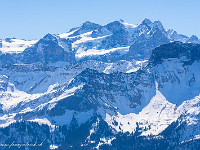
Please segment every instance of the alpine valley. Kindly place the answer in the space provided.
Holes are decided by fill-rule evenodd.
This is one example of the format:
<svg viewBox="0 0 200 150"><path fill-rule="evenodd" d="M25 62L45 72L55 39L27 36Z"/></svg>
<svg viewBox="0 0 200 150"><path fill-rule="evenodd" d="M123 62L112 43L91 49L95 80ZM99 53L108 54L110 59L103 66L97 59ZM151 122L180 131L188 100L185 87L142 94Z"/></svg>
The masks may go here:
<svg viewBox="0 0 200 150"><path fill-rule="evenodd" d="M153 22L148 19L144 19L137 25L128 24L122 20L112 22L106 25L100 25L88 21L66 33L56 35L48 34L39 40L29 41L12 38L0 39L0 145L10 145L14 145L1 147L1 149L44 150L54 149L63 150L123 150L200 150L200 40L195 36L188 37L170 29L165 29L160 21ZM35 144L40 144L39 146L15 145L24 143Z"/></svg>

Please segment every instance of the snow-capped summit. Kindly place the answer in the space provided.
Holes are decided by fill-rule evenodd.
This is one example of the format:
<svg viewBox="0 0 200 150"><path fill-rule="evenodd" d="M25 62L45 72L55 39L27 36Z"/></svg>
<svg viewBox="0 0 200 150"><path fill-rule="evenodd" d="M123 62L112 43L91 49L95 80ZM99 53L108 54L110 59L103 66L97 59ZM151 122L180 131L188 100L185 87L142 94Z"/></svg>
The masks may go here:
<svg viewBox="0 0 200 150"><path fill-rule="evenodd" d="M18 143L30 143L34 140L39 143L44 143L42 149L48 149L54 145L61 149L137 149L142 147L145 149L151 149L155 148L162 149L181 149L190 148L198 149L200 133L199 127L200 123L200 95L200 71L199 67L200 63L200 45L192 42L186 42L189 38L179 34L172 30L165 30L159 21L151 22L145 18L143 25L134 26L121 21L114 21L104 26L100 26L89 22L69 32L60 35L48 34L28 47L20 53L2 53L0 56L0 144L15 141ZM194 36L190 38L193 42L199 40ZM17 39L11 39L6 41L11 43ZM173 39L180 39L174 43ZM183 40L184 38L185 42L179 42Z"/></svg>
<svg viewBox="0 0 200 150"><path fill-rule="evenodd" d="M160 21L153 22L146 18L136 26L131 24L129 24L122 20L115 21L103 26L98 24L87 21L80 26L71 30L67 33L59 34L61 35L48 34L46 35L38 41L25 41L16 39L12 39L5 41L3 40L0 42L1 60L6 60L8 57L12 59L12 61L4 61L0 64L24 63L33 62L32 59L26 58L27 53L30 53L34 51L38 54L42 52L48 53L53 55L50 57L58 56L58 51L63 51L63 57L71 57L73 58L62 59L52 58L45 62L43 59L45 58L38 59L37 61L43 60L43 63L61 61L66 61L71 63L77 62L81 62L87 60L98 60L106 62L112 62L120 60L130 60L134 59L142 61L149 58L153 49L162 44L169 43L173 41L180 41L186 43L199 43L199 39L193 36L190 38L186 36L179 34L173 30L169 30L165 29ZM24 52L23 57L16 53L23 53ZM37 58L34 53L33 56ZM13 55L7 55L8 53ZM65 54L65 52L70 54Z"/></svg>

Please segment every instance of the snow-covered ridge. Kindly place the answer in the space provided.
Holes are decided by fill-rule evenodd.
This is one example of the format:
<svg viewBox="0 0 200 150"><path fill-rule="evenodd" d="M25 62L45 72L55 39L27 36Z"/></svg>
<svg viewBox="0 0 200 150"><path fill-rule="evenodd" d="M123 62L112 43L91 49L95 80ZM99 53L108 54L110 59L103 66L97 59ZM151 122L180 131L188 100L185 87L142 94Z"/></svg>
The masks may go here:
<svg viewBox="0 0 200 150"><path fill-rule="evenodd" d="M189 38L179 34L171 30L165 30L160 21L152 22L146 18L136 26L128 24L121 20L112 22L104 26L89 22L88 21L81 26L72 30L68 33L58 35L50 34L46 35L34 44L30 43L21 47L28 47L24 51L21 49L15 53L8 51L0 55L0 141L11 141L9 134L15 131L15 135L19 136L23 135L29 139L29 131L32 126L35 134L31 135L33 139L40 138L51 141L50 148L57 144L53 137L63 142L64 140L72 137L70 134L76 135L73 140L75 140L83 135L76 134L80 127L82 129L80 133L84 132L84 143L79 144L83 146L89 143L98 148L107 143L112 146L112 141L122 136L133 136L135 140L143 136L150 139L160 137L166 141L175 137L178 143L186 143L194 140L198 140L200 136L200 108L200 71L199 67L200 63L200 46L196 37ZM15 43L17 40L10 39L10 43ZM22 126L26 126L28 128L17 129ZM23 143L23 138L19 138L19 142ZM168 136L163 134L168 131ZM179 42L171 42L178 39ZM167 130L174 131L171 133Z"/></svg>
<svg viewBox="0 0 200 150"><path fill-rule="evenodd" d="M172 30L165 29L160 21L153 22L148 19L145 19L137 25L128 24L122 20L112 22L104 26L89 22L90 21L85 22L82 26L71 30L67 33L57 35L49 34L45 35L42 39L33 41L29 41L14 39L8 39L0 41L0 51L4 54L8 53L15 54L22 53L22 55L10 56L13 61L5 61L1 63L7 65L11 63L32 63L32 61L28 62L27 60L30 59L26 51L34 51L37 46L37 51L38 55L43 51L48 51L50 47L60 47L67 53L63 53L63 57L61 60L71 63L77 62L85 60L97 60L109 62L113 62L119 60L130 60L135 59L140 60L144 60L149 58L152 50L159 45L168 43L172 41L178 41L188 43L199 43L199 39L195 36L189 37L178 34L176 31ZM43 60L39 59L34 61L42 61L48 63L55 63L54 58L45 58L49 60ZM60 48L57 50L48 53L57 53L62 52ZM7 59L7 56L2 55L1 60ZM125 48L126 46L127 50L121 50Z"/></svg>
<svg viewBox="0 0 200 150"><path fill-rule="evenodd" d="M37 40L29 41L22 40L13 38L9 38L9 40L7 37L7 39L0 41L0 51L3 53L21 53L28 47L30 47L37 42Z"/></svg>

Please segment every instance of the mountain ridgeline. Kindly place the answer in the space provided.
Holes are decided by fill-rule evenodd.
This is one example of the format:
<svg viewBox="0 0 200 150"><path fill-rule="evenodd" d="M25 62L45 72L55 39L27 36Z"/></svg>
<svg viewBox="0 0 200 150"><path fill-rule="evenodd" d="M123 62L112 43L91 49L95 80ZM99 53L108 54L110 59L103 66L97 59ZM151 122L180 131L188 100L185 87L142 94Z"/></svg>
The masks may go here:
<svg viewBox="0 0 200 150"><path fill-rule="evenodd" d="M128 24L122 20L112 22L106 25L101 25L87 21L82 26L71 29L69 32L57 35L49 34L36 41L28 41L11 38L11 39L0 40L0 144L11 144L38 143L38 146L12 146L12 149L48 150L53 149L64 150L72 149L88 150L92 149L113 150L123 149L128 150L132 149L139 150L167 150L200 149L200 67L200 40L195 36L188 37L180 34L173 30L166 30L160 21L153 22L148 19L145 19L137 25ZM11 149L5 146L1 149Z"/></svg>
<svg viewBox="0 0 200 150"><path fill-rule="evenodd" d="M34 42L35 44L24 46L25 47L24 51L16 52L12 49L12 43L15 44L14 39L6 40L10 45L6 48L6 44L2 46L0 50L4 53L0 54L1 65L23 64L40 63L46 64L55 63L61 61L67 62L73 64L87 60L97 60L107 62L114 62L118 60L127 60L129 61L133 59L140 60L148 59L150 56L153 49L160 45L169 43L172 41L179 41L185 43L200 43L199 39L195 36L189 37L181 35L172 30L166 30L160 21L151 22L150 20L145 19L136 26L126 23L122 20L112 22L104 26L89 22L90 21L85 22L81 27L73 28L69 33L59 34L61 35L48 34L39 40ZM1 45L5 42L1 41ZM22 47L21 43L18 47ZM9 52L5 50L9 48Z"/></svg>

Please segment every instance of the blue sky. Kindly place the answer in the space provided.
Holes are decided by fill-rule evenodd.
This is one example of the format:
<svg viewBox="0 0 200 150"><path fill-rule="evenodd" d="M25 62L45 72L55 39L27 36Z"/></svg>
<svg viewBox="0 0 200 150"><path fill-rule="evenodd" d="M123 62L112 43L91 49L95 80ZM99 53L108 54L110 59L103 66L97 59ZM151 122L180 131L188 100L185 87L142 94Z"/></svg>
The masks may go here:
<svg viewBox="0 0 200 150"><path fill-rule="evenodd" d="M54 34L66 32L71 28L82 25L81 24L86 21L90 21L104 25L112 21L122 19L128 23L137 24L146 17L153 21L159 20L163 23L164 27L168 29L170 28L174 29L179 33L184 34L190 36L194 34L200 37L200 0L0 0L0 12L1 16L0 25L0 38L13 37L24 39L37 39L43 37L47 33L54 33Z"/></svg>

